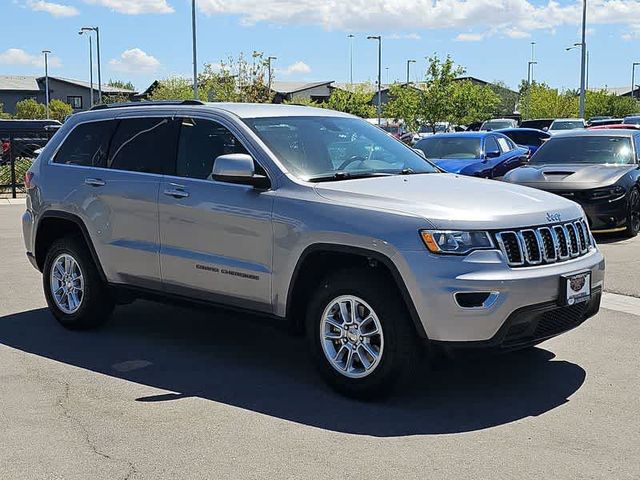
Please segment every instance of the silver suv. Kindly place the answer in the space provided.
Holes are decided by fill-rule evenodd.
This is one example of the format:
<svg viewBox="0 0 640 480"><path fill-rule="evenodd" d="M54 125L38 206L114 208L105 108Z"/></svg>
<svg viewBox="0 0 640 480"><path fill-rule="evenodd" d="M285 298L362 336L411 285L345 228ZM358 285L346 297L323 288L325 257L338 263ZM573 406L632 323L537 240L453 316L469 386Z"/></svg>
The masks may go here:
<svg viewBox="0 0 640 480"><path fill-rule="evenodd" d="M310 350L328 383L346 394L364 397L383 393L411 370L419 352L442 346L449 349L486 347L502 351L531 346L576 326L598 311L604 275L604 261L594 242L580 206L561 197L523 187L444 173L411 149L360 118L332 111L297 106L177 102L106 107L72 116L48 144L27 174L28 199L23 225L27 256L43 276L44 291L51 311L66 328L96 327L111 315L115 305L146 295L161 299L185 299L251 310L291 321L308 336Z"/></svg>

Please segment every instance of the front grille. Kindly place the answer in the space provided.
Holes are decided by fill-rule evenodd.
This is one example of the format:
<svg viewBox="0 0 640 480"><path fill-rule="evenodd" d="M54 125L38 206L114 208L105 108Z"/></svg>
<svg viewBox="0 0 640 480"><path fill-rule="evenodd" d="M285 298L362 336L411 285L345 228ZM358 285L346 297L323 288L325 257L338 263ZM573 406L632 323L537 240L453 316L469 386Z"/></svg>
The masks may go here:
<svg viewBox="0 0 640 480"><path fill-rule="evenodd" d="M592 246L592 242L587 223L583 218L575 221L555 225L497 232L495 236L498 245L507 259L509 265L513 267L519 267L553 263L579 257L587 253Z"/></svg>

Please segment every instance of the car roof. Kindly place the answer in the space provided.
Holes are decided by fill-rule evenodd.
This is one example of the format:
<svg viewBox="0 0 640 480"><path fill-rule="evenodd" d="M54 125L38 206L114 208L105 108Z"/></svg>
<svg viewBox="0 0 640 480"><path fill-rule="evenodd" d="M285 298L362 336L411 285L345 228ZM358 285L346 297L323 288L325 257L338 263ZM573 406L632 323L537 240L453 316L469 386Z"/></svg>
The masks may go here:
<svg viewBox="0 0 640 480"><path fill-rule="evenodd" d="M483 138L491 134L500 133L497 131L473 131L469 132L461 132L441 133L423 138L421 141L444 138Z"/></svg>
<svg viewBox="0 0 640 480"><path fill-rule="evenodd" d="M109 106L103 106L99 108L75 114L81 116L93 114L97 117L108 118L122 113L137 112L151 112L170 109L176 111L186 110L190 111L197 110L216 112L224 111L241 118L289 117L302 116L333 117L356 118L352 115L328 109L286 104L250 103L215 102L200 102L196 101L182 102L134 102Z"/></svg>
<svg viewBox="0 0 640 480"><path fill-rule="evenodd" d="M626 129L581 129L579 130L561 131L551 136L551 139L557 138L576 137L603 136L609 136L630 137L636 135L640 135L640 131L632 129L624 130Z"/></svg>
<svg viewBox="0 0 640 480"><path fill-rule="evenodd" d="M580 121L584 122L584 119L582 118L558 118L553 121Z"/></svg>
<svg viewBox="0 0 640 480"><path fill-rule="evenodd" d="M551 136L550 135L549 133L539 129L522 127L517 127L515 128L508 128L495 130L495 132L503 133L516 132L525 132L540 133Z"/></svg>

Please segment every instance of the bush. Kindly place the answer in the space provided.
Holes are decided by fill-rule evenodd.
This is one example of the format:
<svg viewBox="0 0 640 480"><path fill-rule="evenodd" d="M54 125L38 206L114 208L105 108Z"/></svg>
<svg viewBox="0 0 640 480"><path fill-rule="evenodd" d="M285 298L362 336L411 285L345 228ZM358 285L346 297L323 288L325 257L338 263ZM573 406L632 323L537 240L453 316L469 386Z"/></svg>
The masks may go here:
<svg viewBox="0 0 640 480"><path fill-rule="evenodd" d="M46 109L44 104L39 103L33 99L25 99L16 103L16 112L14 117L18 119L44 119L46 115Z"/></svg>
<svg viewBox="0 0 640 480"><path fill-rule="evenodd" d="M72 107L68 104L62 101L57 99L52 99L49 104L50 118L58 121L63 122L67 116L73 113Z"/></svg>

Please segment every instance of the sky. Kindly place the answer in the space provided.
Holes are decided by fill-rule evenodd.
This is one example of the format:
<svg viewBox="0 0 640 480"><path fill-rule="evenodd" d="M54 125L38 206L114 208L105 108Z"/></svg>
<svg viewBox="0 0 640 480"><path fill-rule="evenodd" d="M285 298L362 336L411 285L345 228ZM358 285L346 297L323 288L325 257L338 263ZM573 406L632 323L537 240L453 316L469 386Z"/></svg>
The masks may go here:
<svg viewBox="0 0 640 480"><path fill-rule="evenodd" d="M372 81L377 76L377 43L366 39L367 35L381 35L383 44L383 82L405 81L407 60L413 58L411 81L423 78L428 55L448 55L470 75L489 81L502 81L514 89L527 74L527 63L531 58L531 42L535 42L535 80L560 88L578 88L580 51L565 49L580 40L581 0L197 0L198 64L215 63L243 52L249 55L255 50L274 56L275 79L283 81L349 81L350 41L353 47L354 81ZM100 30L103 81L116 79L133 82L138 90L144 90L154 79L191 75L191 0L2 0L2 26L0 30L0 75L43 75L42 49L51 50L50 75L85 80L89 79L88 38L77 34L82 26L98 26ZM589 0L587 42L590 59L589 86L630 87L632 62L640 62L640 0Z"/></svg>

